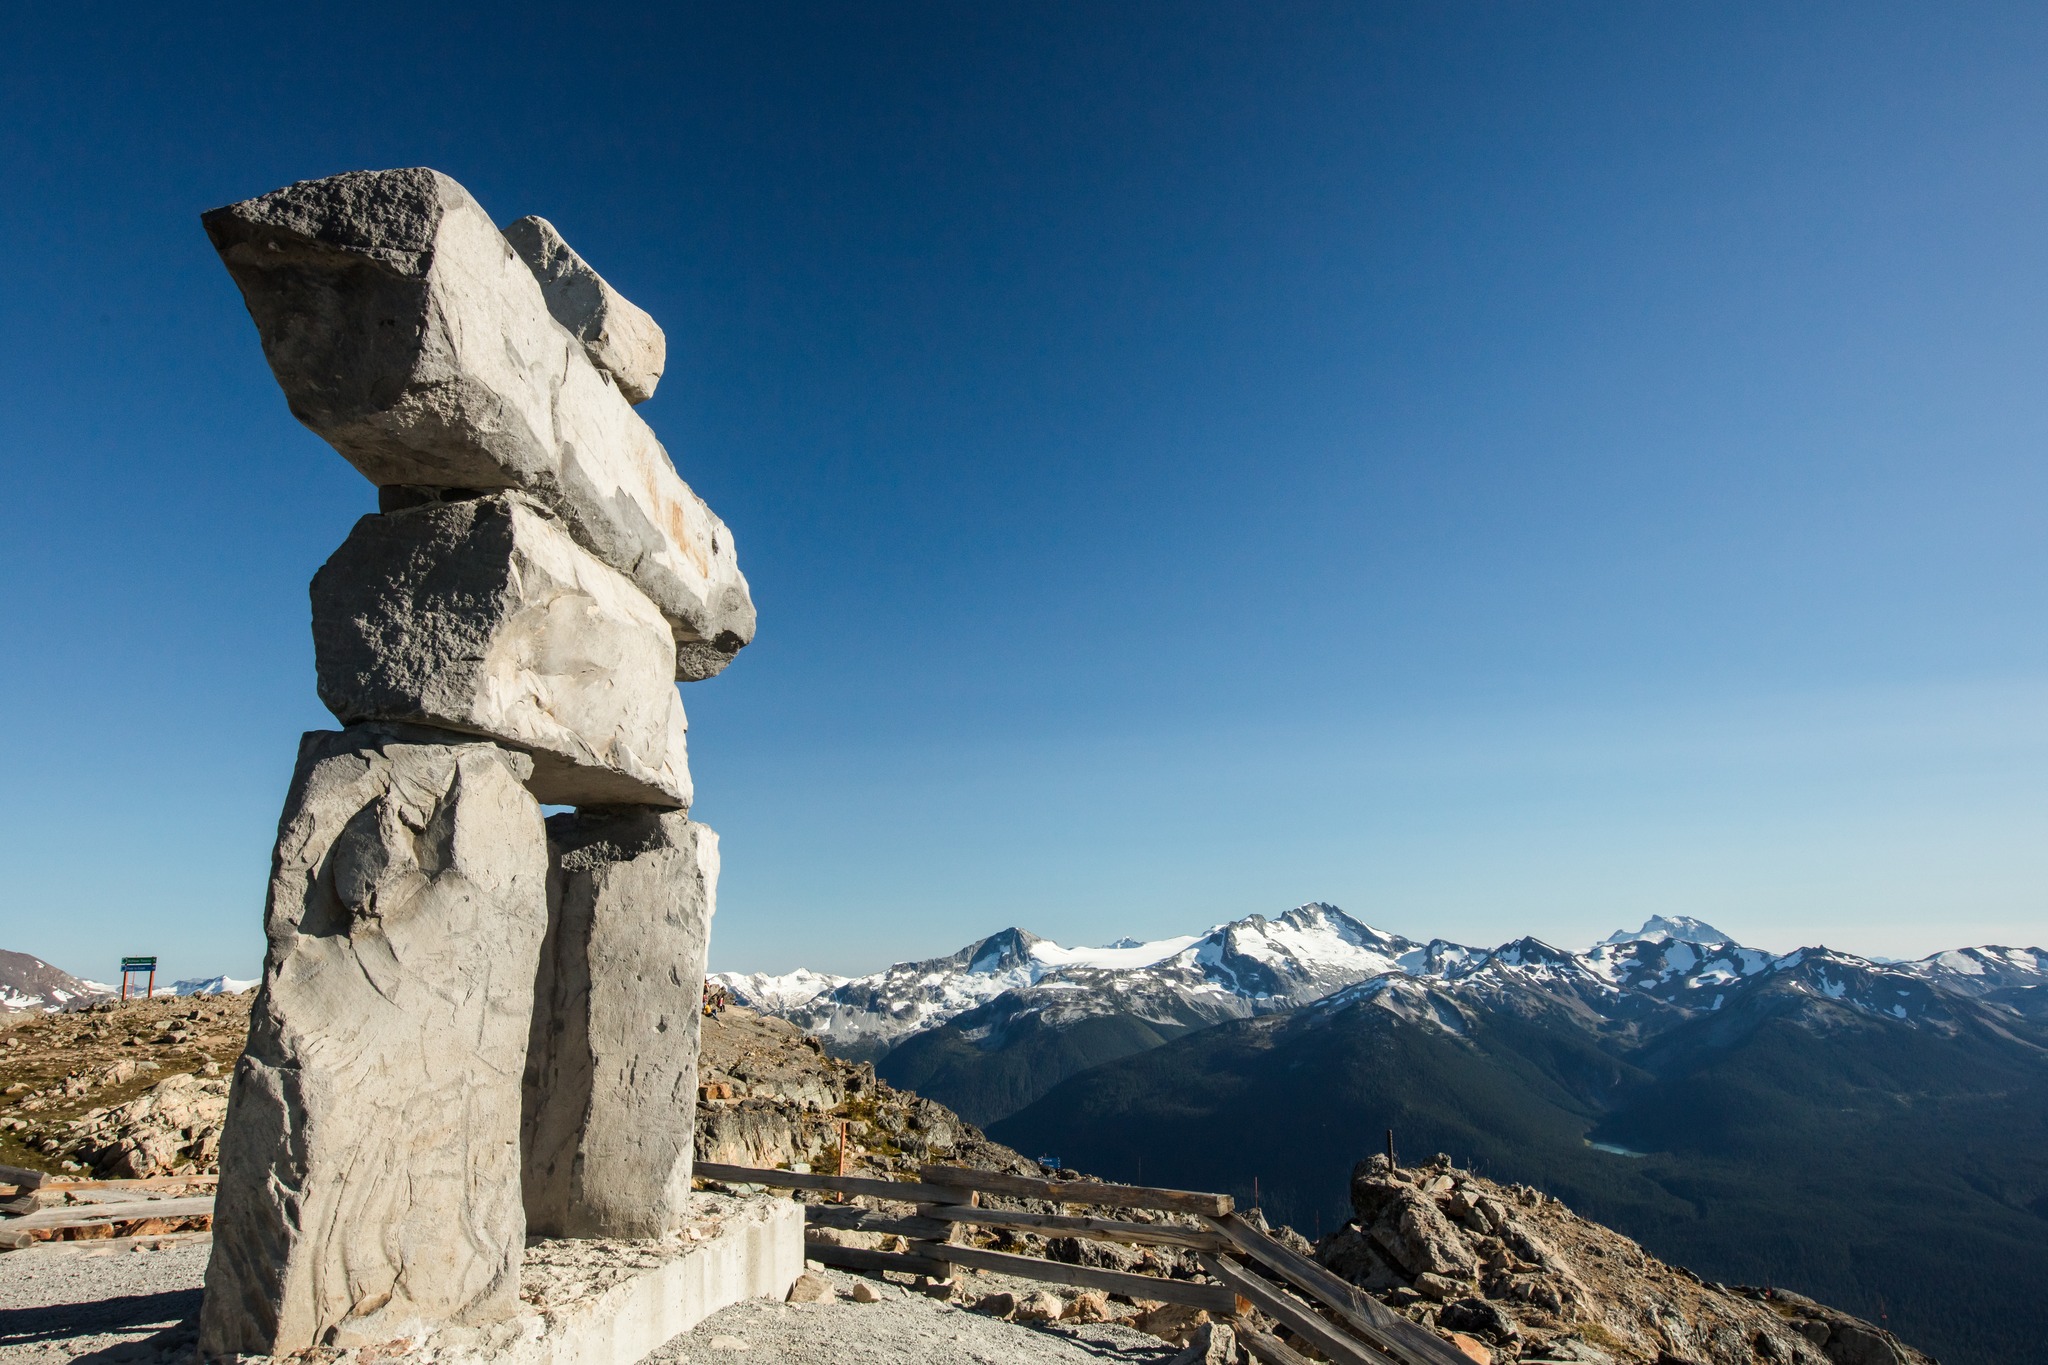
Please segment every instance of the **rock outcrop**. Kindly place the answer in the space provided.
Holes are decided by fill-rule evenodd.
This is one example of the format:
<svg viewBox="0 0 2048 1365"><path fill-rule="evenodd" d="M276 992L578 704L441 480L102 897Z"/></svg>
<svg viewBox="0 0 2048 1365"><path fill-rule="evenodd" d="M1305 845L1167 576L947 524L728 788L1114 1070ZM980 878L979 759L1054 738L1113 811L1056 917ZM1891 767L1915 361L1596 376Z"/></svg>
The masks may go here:
<svg viewBox="0 0 2048 1365"><path fill-rule="evenodd" d="M671 1230L683 1215L690 1191L703 981L718 867L717 836L679 813L600 809L556 816L547 821L551 859L548 937L541 957L527 1060L523 1130L527 1230L534 1235L581 1237L657 1237Z"/></svg>
<svg viewBox="0 0 2048 1365"><path fill-rule="evenodd" d="M448 490L520 490L554 512L584 547L629 577L656 604L676 632L678 678L703 678L719 671L754 635L755 613L728 528L679 477L660 443L607 373L591 362L582 341L553 317L539 279L466 190L436 170L412 169L349 173L297 184L204 214L205 227L243 296L292 413L398 501L441 496Z"/></svg>
<svg viewBox="0 0 2048 1365"><path fill-rule="evenodd" d="M280 826L265 921L269 947L246 1050L236 1068L222 1150L214 1252L207 1273L201 1344L208 1353L284 1354L318 1345L386 1342L434 1323L491 1321L515 1312L524 1231L519 1178L519 1092L546 909L547 850L540 808L524 787L530 761L497 746L396 727L361 726L306 736Z"/></svg>
<svg viewBox="0 0 2048 1365"><path fill-rule="evenodd" d="M1660 1263L1622 1235L1579 1217L1559 1202L1528 1186L1504 1186L1452 1166L1447 1157L1421 1169L1395 1168L1378 1155L1357 1165L1350 1187L1354 1221L1322 1240L1315 1252L1325 1265L1421 1322L1469 1341L1494 1360L1576 1361L1594 1365L1753 1365L1933 1365L1879 1327L1783 1291L1708 1284L1686 1270Z"/></svg>
<svg viewBox="0 0 2048 1365"><path fill-rule="evenodd" d="M687 808L690 796L684 709L673 680L674 642L668 623L626 577L582 549L555 520L518 495L496 494L363 517L312 582L313 629L320 698L341 722L390 721L420 722L491 738L532 756L530 789L543 804L636 804Z"/></svg>
<svg viewBox="0 0 2048 1365"><path fill-rule="evenodd" d="M71 1126L70 1134L51 1154L111 1179L140 1179L215 1170L228 1101L228 1078L178 1074L166 1078L128 1103L89 1112Z"/></svg>

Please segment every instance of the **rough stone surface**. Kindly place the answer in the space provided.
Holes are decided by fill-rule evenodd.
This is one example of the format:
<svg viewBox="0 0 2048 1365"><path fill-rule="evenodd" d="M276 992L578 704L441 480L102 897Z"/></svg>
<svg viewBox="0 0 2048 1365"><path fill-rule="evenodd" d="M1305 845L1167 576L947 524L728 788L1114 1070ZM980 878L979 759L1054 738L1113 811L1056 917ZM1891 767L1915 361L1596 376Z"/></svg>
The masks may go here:
<svg viewBox="0 0 2048 1365"><path fill-rule="evenodd" d="M531 761L507 749L411 727L361 726L306 735L279 829L265 922L269 946L247 1048L236 1068L225 1131L201 1336L209 1353L280 1354L317 1345L391 1341L430 1324L491 1322L516 1312L523 1229L519 1176L519 1083L546 910L547 847L539 807L524 785Z"/></svg>
<svg viewBox="0 0 2048 1365"><path fill-rule="evenodd" d="M552 316L579 339L592 363L611 376L629 402L639 404L654 394L665 364L666 345L663 331L650 315L623 297L573 250L548 220L530 215L505 227L504 235L535 275Z"/></svg>
<svg viewBox="0 0 2048 1365"><path fill-rule="evenodd" d="M600 808L550 818L549 929L541 959L526 1074L523 1132L527 1221L534 1233L555 1236L650 1237L667 1233L688 1201L696 1108L701 995L718 868L717 835L681 814Z"/></svg>
<svg viewBox="0 0 2048 1365"><path fill-rule="evenodd" d="M678 678L710 677L753 637L756 616L728 529L678 476L661 444L608 376L591 363L581 342L554 319L533 273L464 188L438 171L413 168L347 174L297 184L202 215L208 234L241 291L291 411L381 488L519 489L551 508L586 549L630 576L675 628Z"/></svg>
<svg viewBox="0 0 2048 1365"><path fill-rule="evenodd" d="M1169 1361L1167 1365L1236 1365L1238 1353L1235 1331L1230 1324L1213 1322L1200 1325L1186 1347Z"/></svg>
<svg viewBox="0 0 2048 1365"><path fill-rule="evenodd" d="M500 494L365 516L312 581L313 628L320 698L345 725L370 720L422 722L485 736L519 748L534 758L530 789L543 804L633 803L686 808L690 798L684 710L673 679L674 644L669 625L628 579L578 546L559 523L516 495Z"/></svg>

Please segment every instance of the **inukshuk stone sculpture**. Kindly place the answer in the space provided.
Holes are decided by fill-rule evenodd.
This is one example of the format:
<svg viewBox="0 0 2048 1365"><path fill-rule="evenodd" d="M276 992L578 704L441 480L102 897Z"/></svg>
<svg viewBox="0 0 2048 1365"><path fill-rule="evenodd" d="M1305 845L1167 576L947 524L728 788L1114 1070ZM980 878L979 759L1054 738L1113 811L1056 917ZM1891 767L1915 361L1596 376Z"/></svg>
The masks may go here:
<svg viewBox="0 0 2048 1365"><path fill-rule="evenodd" d="M280 824L266 911L267 956L248 1046L234 1076L202 1318L203 1352L272 1354L414 1337L443 1324L483 1324L515 1313L524 1235L655 1237L674 1227L689 1187L700 997L718 865L716 835L690 820L684 713L674 682L711 677L752 638L755 612L726 527L685 485L634 405L653 393L664 363L662 330L591 270L546 221L529 217L500 232L464 188L433 170L405 169L308 181L203 215L206 229L241 291L292 412L378 486L379 513L363 518L311 585L319 695L345 728L306 735ZM543 822L542 803L578 807Z"/></svg>

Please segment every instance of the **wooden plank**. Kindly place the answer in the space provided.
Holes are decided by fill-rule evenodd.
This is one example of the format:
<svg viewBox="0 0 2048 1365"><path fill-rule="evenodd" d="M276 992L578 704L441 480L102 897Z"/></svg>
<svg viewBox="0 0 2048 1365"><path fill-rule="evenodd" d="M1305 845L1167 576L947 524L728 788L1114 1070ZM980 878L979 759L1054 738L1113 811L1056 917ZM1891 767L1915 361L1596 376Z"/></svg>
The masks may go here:
<svg viewBox="0 0 2048 1365"><path fill-rule="evenodd" d="M901 1236L915 1240L943 1240L954 1224L921 1217L890 1219L857 1205L805 1205L805 1220L807 1227L820 1227Z"/></svg>
<svg viewBox="0 0 2048 1365"><path fill-rule="evenodd" d="M198 1185L217 1185L218 1175L197 1175L154 1177L135 1179L71 1180L45 1179L39 1187L45 1191L75 1192L94 1191L178 1190Z"/></svg>
<svg viewBox="0 0 2048 1365"><path fill-rule="evenodd" d="M1152 1225L1112 1220L955 1206L939 1206L930 1216L960 1224L1006 1227L1047 1237L1068 1236L1130 1244L1167 1246L1197 1250L1222 1251L1229 1243L1219 1234L1170 1225Z"/></svg>
<svg viewBox="0 0 2048 1365"><path fill-rule="evenodd" d="M142 1200L113 1204L98 1204L51 1207L23 1217L7 1220L4 1226L11 1230L33 1230L74 1227L106 1222L121 1222L155 1218L167 1219L209 1216L213 1211L215 1199L211 1196L178 1199Z"/></svg>
<svg viewBox="0 0 2048 1365"><path fill-rule="evenodd" d="M1072 1265L1042 1259L963 1246L936 1246L930 1254L956 1264L994 1273L1196 1307L1227 1317L1237 1313L1237 1295L1226 1288L1139 1274Z"/></svg>
<svg viewBox="0 0 2048 1365"><path fill-rule="evenodd" d="M20 1193L31 1192L52 1178L42 1172L0 1164L0 1182L15 1186Z"/></svg>
<svg viewBox="0 0 2048 1365"><path fill-rule="evenodd" d="M831 1191L911 1203L934 1202L954 1202L957 1198L955 1191L943 1187L907 1181L901 1182L870 1178L805 1173L704 1162L695 1162L693 1175L730 1183L751 1183L774 1187Z"/></svg>
<svg viewBox="0 0 2048 1365"><path fill-rule="evenodd" d="M1234 1200L1229 1195L1081 1181L1054 1181L947 1165L929 1164L920 1167L920 1177L927 1182L1017 1197L1109 1207L1143 1208L1220 1217L1234 1210Z"/></svg>
<svg viewBox="0 0 2048 1365"><path fill-rule="evenodd" d="M939 1278L949 1277L952 1269L944 1262L921 1256L855 1248L848 1248L807 1241L804 1248L805 1257L823 1264L858 1270L896 1271Z"/></svg>
<svg viewBox="0 0 2048 1365"><path fill-rule="evenodd" d="M1234 1213L1224 1218L1205 1220L1243 1252L1334 1312L1354 1333L1405 1365L1469 1365L1469 1360L1447 1342L1399 1314L1319 1264L1288 1247Z"/></svg>
<svg viewBox="0 0 2048 1365"><path fill-rule="evenodd" d="M1241 1324L1236 1329L1237 1340L1244 1345L1251 1356L1267 1365L1311 1365L1307 1358L1292 1349L1275 1337Z"/></svg>
<svg viewBox="0 0 2048 1365"><path fill-rule="evenodd" d="M1252 1274L1226 1257L1201 1254L1200 1259L1205 1271L1313 1345L1337 1365L1388 1365L1389 1357L1335 1327L1307 1306L1272 1284Z"/></svg>

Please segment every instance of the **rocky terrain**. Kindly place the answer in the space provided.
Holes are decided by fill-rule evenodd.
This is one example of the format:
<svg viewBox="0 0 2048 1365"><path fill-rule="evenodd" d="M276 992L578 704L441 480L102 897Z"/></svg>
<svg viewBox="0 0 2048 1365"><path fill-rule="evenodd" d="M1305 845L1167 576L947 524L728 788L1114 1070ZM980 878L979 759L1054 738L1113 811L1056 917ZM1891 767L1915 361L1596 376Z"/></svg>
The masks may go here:
<svg viewBox="0 0 2048 1365"><path fill-rule="evenodd" d="M1897 1342L1884 1329L1781 1288L1720 1286L1656 1259L1628 1238L1574 1213L1560 1201L1526 1185L1504 1185L1453 1166L1445 1156L1422 1168L1397 1168L1380 1156L1361 1163L1349 1188L1354 1219L1313 1246L1319 1260L1413 1319L1452 1337L1474 1361L1577 1361L1595 1365L1921 1365L1930 1358ZM870 1065L837 1058L791 1024L734 1007L705 1025L699 1136L704 1159L750 1165L808 1164L819 1171L839 1168L838 1123L847 1122L847 1169L861 1173L908 1174L933 1159L1022 1174L1041 1174L1037 1163L987 1137L942 1106L877 1080ZM982 1277L965 1277L945 1296L999 1316L1039 1322L1117 1322L1187 1346L1208 1318L1191 1310ZM992 1248L1088 1265L1192 1279L1201 1274L1192 1253L979 1229L971 1239ZM843 1245L898 1250L891 1237L854 1230L823 1233ZM912 1207L857 1200L846 1210L849 1229L862 1209L906 1217ZM1058 1212L1034 1201L986 1199L991 1206ZM1311 1243L1291 1228L1274 1233L1307 1253ZM1170 1215L1138 1214L1141 1221L1175 1221Z"/></svg>
<svg viewBox="0 0 2048 1365"><path fill-rule="evenodd" d="M1452 1338L1474 1361L1578 1361L1596 1365L1752 1365L1918 1365L1929 1358L1899 1344L1881 1328L1782 1289L1708 1284L1529 1186L1497 1183L1439 1159L1423 1167L1392 1167L1380 1156L1359 1164L1349 1190L1354 1219L1312 1247L1322 1262L1415 1320ZM7 1162L57 1172L125 1176L209 1172L217 1152L226 1074L246 1031L248 996L142 1000L66 1014L20 1016L0 1036ZM752 1165L906 1175L928 1160L1040 1175L1039 1163L995 1141L945 1107L878 1079L871 1064L836 1057L792 1023L733 1006L704 1021L697 1136L702 1160ZM977 1275L924 1289L941 1300L1025 1324L1116 1324L1177 1347L1203 1343L1206 1315L1176 1307ZM980 1245L1056 1260L1184 1278L1201 1274L1191 1252L998 1231L975 1230ZM907 1217L911 1207L858 1200L818 1215L824 1236L846 1245L898 1250L893 1238L852 1228L864 1211ZM859 1284L837 1274L819 1280L858 1303ZM1273 1231L1306 1254L1312 1244L1291 1228ZM990 1205L1055 1212L1031 1201L990 1199ZM1192 1221L1140 1211L1138 1221Z"/></svg>
<svg viewBox="0 0 2048 1365"><path fill-rule="evenodd" d="M1717 1285L1649 1256L1634 1241L1572 1212L1558 1200L1526 1185L1503 1185L1457 1168L1445 1156L1422 1168L1399 1168L1377 1155L1359 1164L1349 1187L1354 1220L1322 1239L1315 1252L1322 1263L1423 1323L1479 1340L1496 1359L1749 1365L1757 1361L1802 1365L1917 1365L1930 1359L1874 1325L1779 1288Z"/></svg>
<svg viewBox="0 0 2048 1365"><path fill-rule="evenodd" d="M246 1039L251 995L168 996L124 1002L106 1000L78 1011L13 1013L0 1020L0 1163L62 1175L131 1178L213 1171L225 1109L228 1074Z"/></svg>

